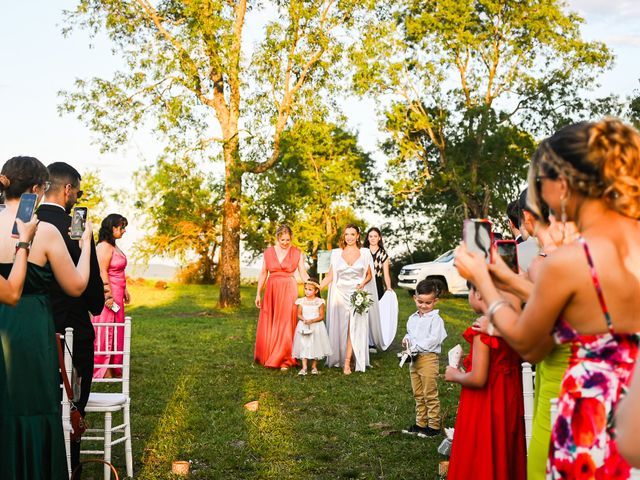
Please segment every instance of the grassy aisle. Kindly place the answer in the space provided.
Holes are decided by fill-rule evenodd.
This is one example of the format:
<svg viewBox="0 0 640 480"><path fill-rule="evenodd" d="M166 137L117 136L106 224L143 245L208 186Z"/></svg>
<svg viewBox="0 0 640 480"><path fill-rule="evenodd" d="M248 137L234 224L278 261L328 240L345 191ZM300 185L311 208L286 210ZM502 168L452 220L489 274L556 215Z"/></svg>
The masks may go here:
<svg viewBox="0 0 640 480"><path fill-rule="evenodd" d="M399 291L400 319L397 340L387 352L372 355L372 370L344 377L339 369L322 369L319 376L298 377L296 369L284 372L265 369L251 363L258 312L252 304L255 289L243 289L243 306L237 310L216 310L217 287L172 285L165 291L146 286L133 286L131 292L135 303L127 311L133 318L132 377L132 409L134 464L136 479L171 479L170 462L179 459L192 460L192 479L325 479L348 478L378 479L435 478L440 457L436 449L442 438L426 439L401 435L399 431L413 422L413 404L407 366L399 370L396 356L408 315L414 311L413 300L403 291ZM463 340L460 335L472 316L465 299L445 299L438 304L449 334L444 351ZM441 382L440 393L446 425L453 426L459 388ZM115 463L124 472L123 448L116 448ZM243 408L244 403L259 400L258 412L249 412ZM446 354L441 361L443 371Z"/></svg>

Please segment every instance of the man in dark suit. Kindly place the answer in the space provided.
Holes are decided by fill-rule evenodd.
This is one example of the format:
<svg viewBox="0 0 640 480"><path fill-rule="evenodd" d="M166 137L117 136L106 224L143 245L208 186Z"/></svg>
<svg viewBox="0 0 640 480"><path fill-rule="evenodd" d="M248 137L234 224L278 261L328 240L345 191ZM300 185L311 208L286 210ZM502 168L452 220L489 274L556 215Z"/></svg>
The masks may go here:
<svg viewBox="0 0 640 480"><path fill-rule="evenodd" d="M83 416L90 392L94 365L94 332L89 313L97 315L102 311L106 296L101 278L94 243L91 244L90 275L87 287L80 297L71 297L65 294L57 282L53 282L50 292L55 328L58 333L64 333L66 327L74 328L73 355L73 362L78 374L81 378L81 396L76 406ZM71 223L71 210L83 193L80 189L81 176L76 169L63 162L56 162L48 166L50 187L37 211L37 216L40 221L51 223L60 231L73 261L77 264L81 253L79 242L68 237ZM80 441L71 443L71 457L72 469L79 465Z"/></svg>

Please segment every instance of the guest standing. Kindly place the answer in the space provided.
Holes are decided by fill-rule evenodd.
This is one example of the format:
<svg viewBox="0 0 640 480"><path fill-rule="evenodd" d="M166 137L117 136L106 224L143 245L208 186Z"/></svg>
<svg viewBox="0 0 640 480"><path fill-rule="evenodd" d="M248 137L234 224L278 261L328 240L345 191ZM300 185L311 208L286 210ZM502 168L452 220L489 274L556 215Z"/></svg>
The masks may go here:
<svg viewBox="0 0 640 480"><path fill-rule="evenodd" d="M377 290L378 299L379 301L387 290L392 290L392 286L390 274L390 261L389 256L384 248L381 232L377 227L372 227L367 232L364 242L364 247L369 249L373 259L374 269L374 277Z"/></svg>
<svg viewBox="0 0 640 480"><path fill-rule="evenodd" d="M369 249L360 247L360 229L355 224L349 224L344 228L340 241L341 248L332 250L330 268L320 285L322 289L330 284L326 321L331 344L332 354L327 357L327 364L331 367L342 367L345 375L351 374L351 359L355 357L355 370L364 372L369 363L369 318L379 323L377 303L377 293L375 284L372 280L374 270L373 261ZM354 290L364 290L369 293L372 301L368 314L361 315L354 312L350 305L350 297Z"/></svg>
<svg viewBox="0 0 640 480"><path fill-rule="evenodd" d="M127 257L115 243L125 234L128 223L126 218L119 214L110 214L102 221L99 233L98 244L96 249L100 268L100 275L105 286L104 304L101 314L92 318L94 323L124 323L125 312L124 305L130 303L131 298L126 286L126 278L125 271L127 264ZM109 363L122 364L122 355L95 355L94 378L105 378L120 377L122 373L122 368L115 368L111 369L104 366ZM109 328L107 334L96 337L95 342L95 351L113 349L120 350L124 348L124 328L113 329Z"/></svg>
<svg viewBox="0 0 640 480"><path fill-rule="evenodd" d="M618 453L613 413L629 385L638 350L638 332L640 328L640 203L640 133L614 118L598 122L582 122L565 127L541 143L532 160L529 171L529 204L536 210L540 197L564 220L575 221L581 236L578 240L562 246L548 256L541 269L525 308L520 316L501 300L483 260L460 247L456 256L456 264L461 274L476 284L488 304L489 318L511 346L528 360L539 361L553 349L554 342L571 344L571 357L559 392L558 415L553 425L547 467L547 478L630 478L630 466Z"/></svg>
<svg viewBox="0 0 640 480"><path fill-rule="evenodd" d="M297 284L293 274L297 271L304 282L309 278L305 267L304 256L299 249L292 245L292 229L287 225L283 224L277 228L276 233L277 244L266 249L263 256L263 262L258 281L255 303L260 312L257 328L254 358L256 362L270 368L279 368L283 371L296 364L296 360L292 356L292 347L296 322L297 307L294 305L298 297ZM264 298L260 297L265 286Z"/></svg>
<svg viewBox="0 0 640 480"><path fill-rule="evenodd" d="M85 291L89 277L92 229L89 221L80 243L82 251L76 268L57 227L44 222L40 223L32 244L16 243L10 235L22 193L36 193L40 200L49 186L48 173L43 164L33 157L15 157L5 162L0 175L0 189L4 192L6 207L0 214L0 274L11 281L14 258L24 255L20 250L29 250L23 294L15 307L0 305L0 335L4 352L0 359L2 367L1 377L6 386L6 398L0 404L2 423L0 435L0 462L3 479L42 480L68 479L68 475L60 408L60 381L55 332L49 293L54 277L67 295L79 296Z"/></svg>
<svg viewBox="0 0 640 480"><path fill-rule="evenodd" d="M447 480L523 480L527 479L523 394L519 355L501 338L481 333L469 326L462 335L470 345L469 355L463 359L464 371L448 365L444 380L462 385L456 418L455 429ZM473 285L469 283L469 303L476 314L483 314L488 307Z"/></svg>
<svg viewBox="0 0 640 480"><path fill-rule="evenodd" d="M103 301L103 287L93 237L91 243L90 274L88 286L79 298L67 295L57 281L52 281L50 295L56 332L64 334L67 327L73 328L73 363L81 380L81 392L79 400L74 403L79 412L84 415L91 388L94 359L94 331L89 313L96 315L102 311ZM44 196L43 202L37 210L37 215L40 220L54 225L61 234L72 260L77 264L81 251L77 240L73 240L68 236L71 223L70 211L82 196L81 177L77 170L64 162L56 162L48 166L50 186ZM80 465L80 441L71 443L71 464L72 470ZM81 472L79 468L75 478L80 478Z"/></svg>

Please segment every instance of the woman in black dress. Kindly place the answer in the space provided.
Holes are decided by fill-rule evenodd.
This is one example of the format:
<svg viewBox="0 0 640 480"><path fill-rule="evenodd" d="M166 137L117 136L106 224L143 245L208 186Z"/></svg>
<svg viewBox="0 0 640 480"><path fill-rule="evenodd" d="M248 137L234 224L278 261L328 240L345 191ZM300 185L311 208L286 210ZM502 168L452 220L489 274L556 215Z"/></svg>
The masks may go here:
<svg viewBox="0 0 640 480"><path fill-rule="evenodd" d="M386 290L392 290L391 280L389 267L390 263L389 257L384 248L381 232L377 227L372 227L367 232L364 243L364 247L369 249L372 255L375 269L374 276L378 294L378 299L382 298Z"/></svg>

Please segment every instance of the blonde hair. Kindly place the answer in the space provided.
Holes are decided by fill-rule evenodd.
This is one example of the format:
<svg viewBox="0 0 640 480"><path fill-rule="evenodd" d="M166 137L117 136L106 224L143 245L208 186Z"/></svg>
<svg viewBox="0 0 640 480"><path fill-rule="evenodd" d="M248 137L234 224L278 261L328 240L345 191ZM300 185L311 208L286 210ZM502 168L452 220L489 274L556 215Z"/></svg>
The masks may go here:
<svg viewBox="0 0 640 480"><path fill-rule="evenodd" d="M637 130L617 119L608 118L597 122L581 122L562 128L550 137L542 141L532 159L528 176L528 204L537 214L540 210L541 201L536 186L536 177L540 172L550 178L565 177L571 189L589 198L602 198L615 211L623 215L636 219L640 218L640 135Z"/></svg>
<svg viewBox="0 0 640 480"><path fill-rule="evenodd" d="M277 227L276 232L276 238L278 238L284 233L288 233L291 238L293 236L292 229L286 224L281 224Z"/></svg>

